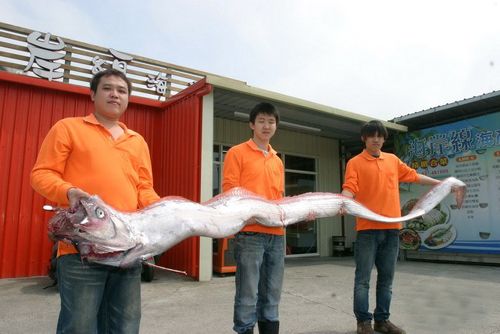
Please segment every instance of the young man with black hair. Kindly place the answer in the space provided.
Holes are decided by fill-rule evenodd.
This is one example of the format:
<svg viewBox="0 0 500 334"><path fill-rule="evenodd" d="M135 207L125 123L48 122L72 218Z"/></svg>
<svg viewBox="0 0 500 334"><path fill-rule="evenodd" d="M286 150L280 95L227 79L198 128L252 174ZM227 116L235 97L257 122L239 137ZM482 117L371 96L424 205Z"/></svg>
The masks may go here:
<svg viewBox="0 0 500 334"><path fill-rule="evenodd" d="M356 266L354 288L354 313L357 320L357 334L369 334L374 333L374 329L379 333L402 334L406 332L389 321L392 292L392 286L399 249L399 232L402 223L381 223L357 217L356 222L355 262ZM383 145L388 136L387 130L381 122L375 120L367 123L361 128L361 138L365 148L361 153L349 160L347 164L342 194L355 199L371 210L379 214L390 217L400 217L399 182L411 182L428 185L436 185L439 181L418 173L400 160L396 155L382 152ZM374 265L377 270L376 299L376 306L373 314L369 312L369 289L371 272ZM371 325L374 318L374 328Z"/></svg>
<svg viewBox="0 0 500 334"><path fill-rule="evenodd" d="M249 224L235 235L236 280L233 327L234 332L248 334L252 333L257 322L260 334L279 334L279 317L278 310L282 287L284 271L284 229L267 227L257 224ZM274 136L279 120L279 112L273 104L263 102L256 105L251 111L249 125L253 132L253 137L247 141L233 147L227 152L224 162L222 187L224 192L234 187L243 187L270 200L282 199L284 192L284 165L270 144L270 140Z"/></svg>

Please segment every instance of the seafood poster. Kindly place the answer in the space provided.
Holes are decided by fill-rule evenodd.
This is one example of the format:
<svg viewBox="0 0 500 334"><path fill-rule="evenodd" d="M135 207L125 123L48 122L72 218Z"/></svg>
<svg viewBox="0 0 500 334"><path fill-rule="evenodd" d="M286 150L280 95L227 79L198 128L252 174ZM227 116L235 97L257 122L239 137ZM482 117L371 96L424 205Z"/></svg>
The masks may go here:
<svg viewBox="0 0 500 334"><path fill-rule="evenodd" d="M406 249L433 250L442 252L500 254L500 191L500 112L398 135L395 139L395 153L406 163L421 173L437 179L443 179L449 176L453 176L467 183L467 192L463 206L460 210L455 205L453 195L449 196L430 212L420 218L407 222L401 233L401 248ZM402 214L407 213L418 198L429 188L414 184L402 184L400 189Z"/></svg>

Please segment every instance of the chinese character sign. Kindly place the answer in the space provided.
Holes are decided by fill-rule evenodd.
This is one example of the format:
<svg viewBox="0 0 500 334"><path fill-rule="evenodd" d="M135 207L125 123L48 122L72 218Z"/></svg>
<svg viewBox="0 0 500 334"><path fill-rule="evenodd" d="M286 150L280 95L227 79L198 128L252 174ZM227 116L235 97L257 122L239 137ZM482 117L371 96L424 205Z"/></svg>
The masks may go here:
<svg viewBox="0 0 500 334"><path fill-rule="evenodd" d="M44 35L39 32L31 32L27 38L28 46L27 46L30 53L30 59L24 71L32 70L36 75L49 80L58 79L63 77L64 73L57 70L62 64L55 61L61 59L65 56L65 52L57 52L63 50L65 46L64 41L58 37L56 38L57 42L52 42L50 32ZM32 67L35 63L40 67Z"/></svg>
<svg viewBox="0 0 500 334"><path fill-rule="evenodd" d="M439 179L451 176L457 177L467 184L467 194L461 211L454 205L452 196L446 199L428 214L407 223L406 227L414 231L422 238L420 249L438 250L444 252L500 254L500 224L496 224L500 215L500 112L399 135L395 139L395 150L399 157L418 172ZM402 203L402 211L408 210L411 205L427 188L415 185L408 185L401 194Z"/></svg>
<svg viewBox="0 0 500 334"><path fill-rule="evenodd" d="M110 54L114 57L113 63L107 63L103 58L102 60L99 56L95 56L92 60L93 67L92 68L92 74L96 75L95 74L104 70L106 65L110 65L114 69L118 70L126 74L127 72L127 63L133 60L132 56L126 54L113 49L109 49Z"/></svg>
<svg viewBox="0 0 500 334"><path fill-rule="evenodd" d="M470 124L465 123L463 128L449 128L443 132L437 133L427 131L424 137L417 131L413 133L413 137L404 138L404 145L408 146L404 153L404 159L408 161L418 160L428 156L447 156L459 154L469 151L481 149L485 149L500 145L500 129L478 128Z"/></svg>
<svg viewBox="0 0 500 334"><path fill-rule="evenodd" d="M151 74L148 74L148 78L146 82L146 86L149 88L154 88L157 93L161 95L165 95L165 93L168 92L167 86L168 87L167 75L164 73L158 73L156 76Z"/></svg>
<svg viewBox="0 0 500 334"><path fill-rule="evenodd" d="M148 94L157 95L159 99L171 96L172 90L178 90L172 87L172 72L157 66L153 67L142 63L142 60L133 64L134 57L128 54L109 48L106 52L92 53L84 52L84 55L89 57L91 67L89 71L94 75L106 69L111 68L122 72L128 76L127 70L131 67L136 70L130 70L131 74L135 79L130 79L134 84L138 84L139 87L135 87L136 92ZM49 33L44 33L33 31L26 38L29 55L29 59L23 71L34 73L36 76L50 80L49 81L66 78L68 83L73 72L87 72L87 68L79 67L76 71L72 64L72 55L73 45L68 45L59 37L53 36ZM141 84L151 90L146 90L140 87ZM74 79L77 81L86 81L79 78ZM142 72L146 67L149 73ZM73 52L77 54L81 54L77 51Z"/></svg>

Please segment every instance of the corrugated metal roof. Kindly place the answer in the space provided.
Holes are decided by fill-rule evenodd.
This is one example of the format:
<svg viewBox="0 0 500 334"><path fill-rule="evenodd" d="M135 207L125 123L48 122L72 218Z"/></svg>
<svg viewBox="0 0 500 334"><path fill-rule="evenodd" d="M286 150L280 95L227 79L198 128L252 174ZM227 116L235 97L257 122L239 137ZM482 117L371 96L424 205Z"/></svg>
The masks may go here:
<svg viewBox="0 0 500 334"><path fill-rule="evenodd" d="M408 126L409 130L414 130L429 127L461 120L482 115L500 111L500 91L492 91L494 92L487 93L458 101L420 111L410 114L394 118L390 122L398 123Z"/></svg>
<svg viewBox="0 0 500 334"><path fill-rule="evenodd" d="M214 92L214 111L216 117L242 120L234 113L243 114L248 114L251 108L257 103L264 100L272 102L279 108L282 120L286 122L317 129L316 135L347 141L359 142L359 138L361 126L374 118L301 99L247 85L245 82L232 79L207 75L207 82L215 87ZM381 120L390 131L407 131L407 126ZM295 127L296 131L300 131L299 127Z"/></svg>

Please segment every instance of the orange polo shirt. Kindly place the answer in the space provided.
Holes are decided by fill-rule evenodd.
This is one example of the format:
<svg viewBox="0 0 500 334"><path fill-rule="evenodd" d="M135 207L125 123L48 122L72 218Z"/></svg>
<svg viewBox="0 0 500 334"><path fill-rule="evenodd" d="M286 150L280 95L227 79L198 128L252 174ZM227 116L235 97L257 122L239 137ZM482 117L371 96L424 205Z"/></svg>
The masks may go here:
<svg viewBox="0 0 500 334"><path fill-rule="evenodd" d="M224 160L223 171L223 180L222 185L223 191L227 191L235 187L242 187L266 198L270 200L275 200L283 197L284 189L284 167L282 161L277 155L275 150L269 144L267 157L251 139L246 142L242 143L231 148L227 153ZM244 227L242 231L256 232L280 235L284 235L284 229L280 227L268 227L258 224L252 224Z"/></svg>
<svg viewBox="0 0 500 334"><path fill-rule="evenodd" d="M72 187L78 187L90 194L97 194L107 203L120 211L133 211L146 206L156 201L160 198L153 189L153 183L150 156L147 144L141 135L127 128L123 123L119 123L125 133L115 141L112 137L110 132L99 123L93 114L83 117L66 118L59 121L50 129L41 146L39 154L31 174L31 183L33 188L44 197L62 207L68 206L67 190ZM59 255L76 252L75 248L71 245L59 242Z"/></svg>
<svg viewBox="0 0 500 334"><path fill-rule="evenodd" d="M359 202L371 210L379 214L389 217L401 217L400 207L399 182L418 182L419 178L417 172L402 162L398 157L393 154L381 152L380 157L376 158L372 156L364 149L363 152L349 160L346 167L345 181L342 188L351 192L355 196L355 200ZM401 229L401 223L384 223L376 222L361 218L357 218L356 230L379 229Z"/></svg>

